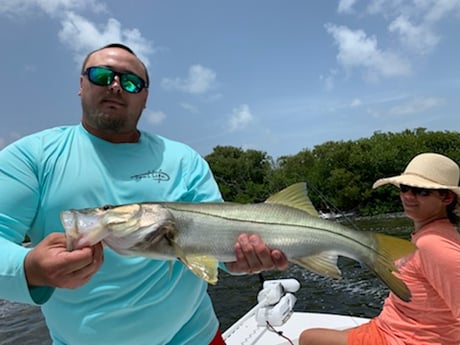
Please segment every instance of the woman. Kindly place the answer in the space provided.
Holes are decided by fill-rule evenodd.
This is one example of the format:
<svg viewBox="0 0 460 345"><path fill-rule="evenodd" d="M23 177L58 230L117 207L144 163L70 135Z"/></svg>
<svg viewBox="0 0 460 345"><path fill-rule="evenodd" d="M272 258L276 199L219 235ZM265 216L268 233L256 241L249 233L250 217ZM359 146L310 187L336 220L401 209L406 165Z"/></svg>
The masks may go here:
<svg viewBox="0 0 460 345"><path fill-rule="evenodd" d="M398 261L399 276L410 289L412 296L411 302L404 302L391 293L385 301L381 314L365 324L355 328L340 331L327 329L308 329L302 332L299 341L301 345L460 345L460 235L457 229L459 218L454 212L460 195L459 180L459 166L446 156L433 153L423 153L413 158L401 175L382 179L375 182L373 188L390 183L400 188L400 197L406 216L413 221L414 229L411 241L418 247L415 253Z"/></svg>

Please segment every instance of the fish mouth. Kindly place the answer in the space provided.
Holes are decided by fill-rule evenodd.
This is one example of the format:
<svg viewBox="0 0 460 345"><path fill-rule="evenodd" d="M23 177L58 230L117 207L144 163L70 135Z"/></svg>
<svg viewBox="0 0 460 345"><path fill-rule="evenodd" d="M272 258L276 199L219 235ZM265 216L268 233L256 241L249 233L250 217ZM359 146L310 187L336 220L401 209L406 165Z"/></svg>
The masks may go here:
<svg viewBox="0 0 460 345"><path fill-rule="evenodd" d="M74 212L69 210L70 211L63 211L60 215L61 219L61 223L62 223L65 230L66 238L66 246L68 251L72 251L76 249L74 243L77 242L80 236L78 229L76 225L76 218Z"/></svg>
<svg viewBox="0 0 460 345"><path fill-rule="evenodd" d="M96 215L90 215L74 210L61 211L60 217L65 230L67 251L72 251L77 249L94 245L104 239L107 235L108 231L104 226L100 226L98 221L100 217Z"/></svg>

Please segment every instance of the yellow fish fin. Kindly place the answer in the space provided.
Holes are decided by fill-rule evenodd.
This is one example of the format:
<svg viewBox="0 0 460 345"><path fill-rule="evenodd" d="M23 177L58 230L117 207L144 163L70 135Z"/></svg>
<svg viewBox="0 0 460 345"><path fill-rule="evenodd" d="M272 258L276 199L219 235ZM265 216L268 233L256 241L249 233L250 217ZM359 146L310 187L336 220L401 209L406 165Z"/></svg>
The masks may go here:
<svg viewBox="0 0 460 345"><path fill-rule="evenodd" d="M398 278L393 272L398 272L397 268L394 263L394 260L398 259L411 254L416 250L416 246L412 242L402 239L382 234L374 234L377 241L376 250L378 254L374 262L367 266L387 284L390 289L402 300L408 302L411 300L411 293L403 281Z"/></svg>
<svg viewBox="0 0 460 345"><path fill-rule="evenodd" d="M186 255L182 248L174 241L172 241L171 244L173 246L177 256L180 261L189 269L196 275L200 278L213 285L217 283L218 279L218 260L211 256L201 255Z"/></svg>
<svg viewBox="0 0 460 345"><path fill-rule="evenodd" d="M313 216L318 216L318 213L307 194L307 189L306 183L302 182L301 183L297 183L290 186L271 196L265 201L266 203L277 204L299 209Z"/></svg>
<svg viewBox="0 0 460 345"><path fill-rule="evenodd" d="M200 278L213 285L217 283L218 279L218 266L219 262L215 258L211 256L201 255L189 255L183 263L196 275Z"/></svg>
<svg viewBox="0 0 460 345"><path fill-rule="evenodd" d="M389 257L393 260L396 260L411 254L417 249L415 245L411 242L407 240L396 237L378 233L375 233L375 238L377 239L379 251L384 255Z"/></svg>
<svg viewBox="0 0 460 345"><path fill-rule="evenodd" d="M337 265L337 255L325 252L315 255L298 258L292 259L291 261L304 268L315 273L319 274L323 276L329 276L333 278L340 279L341 277L341 272Z"/></svg>

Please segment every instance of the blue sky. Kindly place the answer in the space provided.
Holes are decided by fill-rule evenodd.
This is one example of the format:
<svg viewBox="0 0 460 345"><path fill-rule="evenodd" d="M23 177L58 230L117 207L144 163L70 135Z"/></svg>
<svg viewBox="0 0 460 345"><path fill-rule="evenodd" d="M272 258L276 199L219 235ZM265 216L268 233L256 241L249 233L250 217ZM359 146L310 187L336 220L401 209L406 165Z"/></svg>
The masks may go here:
<svg viewBox="0 0 460 345"><path fill-rule="evenodd" d="M194 0L138 0L134 1L104 0L0 0L0 63L2 67L0 148L25 135L50 127L79 123L81 115L78 93L80 66L85 53L108 43L121 42L130 46L147 63L151 77L149 100L140 124L141 128L187 143L203 155L209 154L216 145L227 145L264 151L274 158L284 155L292 155L328 141L353 140L371 136L375 131L394 132L422 127L432 130L460 131L459 111L460 107L460 0L344 0L340 1L274 0L234 0L230 1Z"/></svg>

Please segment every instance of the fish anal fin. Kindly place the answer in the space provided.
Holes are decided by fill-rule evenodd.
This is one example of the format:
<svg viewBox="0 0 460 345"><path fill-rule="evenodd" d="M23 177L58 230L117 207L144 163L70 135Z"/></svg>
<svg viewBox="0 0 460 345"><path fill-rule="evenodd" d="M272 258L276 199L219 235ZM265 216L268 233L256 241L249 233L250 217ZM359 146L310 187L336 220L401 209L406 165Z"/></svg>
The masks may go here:
<svg viewBox="0 0 460 345"><path fill-rule="evenodd" d="M318 213L308 196L307 192L306 183L302 182L303 183L297 183L292 185L269 197L264 203L268 203L282 205L294 208L299 209L313 216L318 216Z"/></svg>
<svg viewBox="0 0 460 345"><path fill-rule="evenodd" d="M324 252L315 255L293 259L291 261L304 268L315 273L319 274L323 276L328 276L337 279L341 279L341 272L337 265L337 255L332 253Z"/></svg>
<svg viewBox="0 0 460 345"><path fill-rule="evenodd" d="M219 263L217 259L211 256L201 255L190 255L186 257L186 260L181 260L192 272L200 278L213 285L217 283L218 279L218 265Z"/></svg>

